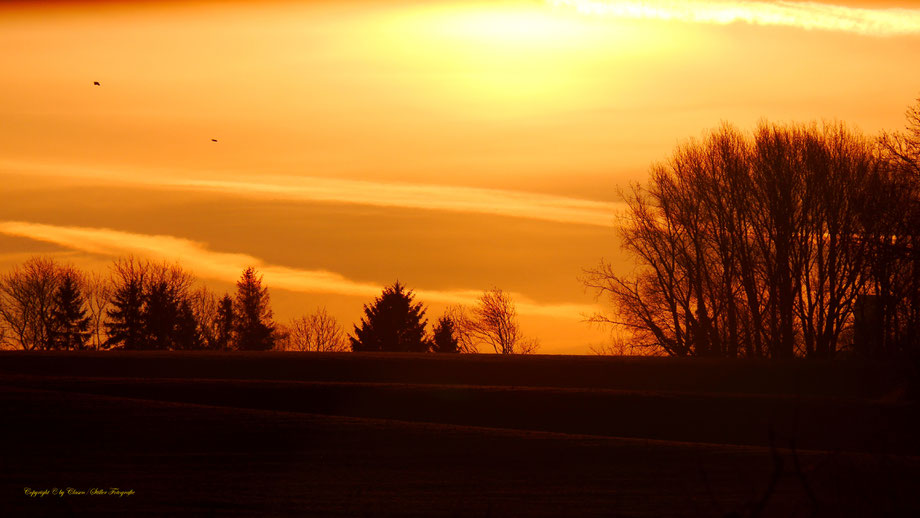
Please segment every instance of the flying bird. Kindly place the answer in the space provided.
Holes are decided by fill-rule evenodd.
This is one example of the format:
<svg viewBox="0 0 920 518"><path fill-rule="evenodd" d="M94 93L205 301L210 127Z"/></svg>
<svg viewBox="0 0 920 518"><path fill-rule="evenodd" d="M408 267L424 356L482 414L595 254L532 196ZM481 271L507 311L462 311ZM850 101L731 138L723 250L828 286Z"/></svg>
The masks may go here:
<svg viewBox="0 0 920 518"><path fill-rule="evenodd" d="M217 139L213 139L212 137L211 141L216 143L217 142L219 141Z"/></svg>
<svg viewBox="0 0 920 518"><path fill-rule="evenodd" d="M101 86L100 82L98 81L94 81L93 84L95 86Z"/></svg>

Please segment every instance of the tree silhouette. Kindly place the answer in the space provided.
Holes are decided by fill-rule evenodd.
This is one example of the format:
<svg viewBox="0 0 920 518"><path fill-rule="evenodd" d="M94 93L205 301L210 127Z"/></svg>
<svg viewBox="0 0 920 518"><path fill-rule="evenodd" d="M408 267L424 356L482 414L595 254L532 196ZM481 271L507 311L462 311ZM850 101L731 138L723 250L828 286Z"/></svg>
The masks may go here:
<svg viewBox="0 0 920 518"><path fill-rule="evenodd" d="M105 317L110 306L113 290L111 279L103 275L99 272L93 272L87 277L85 297L91 322L91 329L93 341L93 348L97 350L101 348L105 342Z"/></svg>
<svg viewBox="0 0 920 518"><path fill-rule="evenodd" d="M25 350L44 349L50 345L51 331L51 315L54 305L54 295L57 289L60 267L51 258L32 257L21 266L0 278L0 315L10 331L10 335L19 347Z"/></svg>
<svg viewBox="0 0 920 518"><path fill-rule="evenodd" d="M459 349L464 352L478 352L480 346L484 345L491 348L496 354L532 354L539 348L539 340L525 337L521 330L514 303L509 294L498 288L493 288L483 292L476 305L470 310L462 306L449 307L447 313L453 324L453 334L457 339Z"/></svg>
<svg viewBox="0 0 920 518"><path fill-rule="evenodd" d="M873 237L873 257L871 273L872 299L860 301L877 307L879 330L861 344L860 351L868 355L878 357L893 357L909 351L920 359L920 97L906 112L907 126L901 131L883 134L881 141L886 167L886 181L883 190L873 197L879 205L895 209L881 212L878 216L886 219L881 231ZM864 326L856 332L864 336L867 330Z"/></svg>
<svg viewBox="0 0 920 518"><path fill-rule="evenodd" d="M505 354L511 354L515 353L515 347L522 338L514 304L510 297L500 289L494 288L483 293L480 297L478 305L472 310L475 316L473 332L480 340L491 346L496 353Z"/></svg>
<svg viewBox="0 0 920 518"><path fill-rule="evenodd" d="M881 142L883 147L899 168L903 168L904 172L911 176L916 180L920 180L920 97L908 108L905 113L907 124L903 131L882 134Z"/></svg>
<svg viewBox="0 0 920 518"><path fill-rule="evenodd" d="M178 317L178 301L176 295L163 280L151 284L145 294L145 300L142 312L142 322L144 334L146 335L145 348L157 350L166 350L173 349L175 344L175 330Z"/></svg>
<svg viewBox="0 0 920 518"><path fill-rule="evenodd" d="M668 161L654 166L648 186L637 186L625 196L628 207L620 229L624 248L637 258L639 266L634 276L622 276L608 263L587 272L585 284L610 297L616 314L595 318L633 331L638 342L677 356L737 356L787 358L794 356L829 357L835 353L842 332L851 324L855 297L867 288L874 237L888 233L885 214L903 210L903 206L880 203L883 165L872 141L839 124L775 125L764 123L750 135L726 125L679 147Z"/></svg>
<svg viewBox="0 0 920 518"><path fill-rule="evenodd" d="M237 292L233 307L233 313L236 319L235 328L237 348L241 350L271 350L274 346L274 336L275 326L272 320L268 290L262 286L262 276L257 274L254 267L248 267L243 273L237 284Z"/></svg>
<svg viewBox="0 0 920 518"><path fill-rule="evenodd" d="M200 347L201 341L197 328L192 334L190 321L194 320L189 299L189 291L194 279L190 274L177 265L166 263L153 263L130 257L115 261L112 268L115 288L106 324L109 337L107 344L130 350L168 350Z"/></svg>
<svg viewBox="0 0 920 518"><path fill-rule="evenodd" d="M455 328L454 321L448 316L442 316L435 327L432 334L432 351L439 353L460 353L460 348L458 339L455 335Z"/></svg>
<svg viewBox="0 0 920 518"><path fill-rule="evenodd" d="M480 341L474 334L475 322L468 308L462 305L453 305L447 307L444 313L444 317L449 318L452 323L452 331L453 337L458 341L458 352L463 353L474 354L479 352Z"/></svg>
<svg viewBox="0 0 920 518"><path fill-rule="evenodd" d="M215 349L217 314L217 299L213 292L205 286L201 286L189 293L186 299L188 303L188 309L196 326L196 333L199 344L198 348L205 349Z"/></svg>
<svg viewBox="0 0 920 518"><path fill-rule="evenodd" d="M309 323L312 330L312 341L310 349L315 351L338 352L347 350L347 345L345 340L344 331L334 316L328 313L325 307L317 309L314 313L309 316Z"/></svg>
<svg viewBox="0 0 920 518"><path fill-rule="evenodd" d="M143 277L139 275L125 278L121 284L116 287L111 302L112 308L107 311L108 319L105 325L108 336L106 347L120 347L127 350L139 350L147 348L144 309L144 292Z"/></svg>
<svg viewBox="0 0 920 518"><path fill-rule="evenodd" d="M342 327L338 323L334 316L328 313L325 307L321 307L308 316L303 316L295 319L290 323L286 346L287 349L301 351L326 352L341 352L347 350L347 345Z"/></svg>
<svg viewBox="0 0 920 518"><path fill-rule="evenodd" d="M227 293L218 301L215 340L213 348L220 350L230 349L234 343L234 333L235 321L233 305L233 300Z"/></svg>
<svg viewBox="0 0 920 518"><path fill-rule="evenodd" d="M425 338L425 329L427 322L424 318L425 310L421 303L413 303L413 293L408 291L397 281L391 286L385 288L382 293L371 306L365 305L360 327L354 325L354 336L349 337L353 352L375 351L398 352L425 352L429 350L429 344Z"/></svg>
<svg viewBox="0 0 920 518"><path fill-rule="evenodd" d="M198 324L188 298L178 291L165 280L161 279L153 283L147 290L143 312L143 318L148 348L158 350L179 350L200 349L202 344L201 336L198 330Z"/></svg>
<svg viewBox="0 0 920 518"><path fill-rule="evenodd" d="M191 317L185 314L185 309L180 308L180 324L183 319L187 321L185 327L190 327L193 320L197 327L195 335L189 335L190 330L182 334L192 338L194 343L198 344L192 347L213 350L225 350L231 347L232 336L233 316L232 310L233 302L229 295L225 295L219 299L207 286L202 286L192 292L187 299Z"/></svg>
<svg viewBox="0 0 920 518"><path fill-rule="evenodd" d="M183 298L179 302L177 306L174 334L173 347L180 350L196 350L204 348L204 341L199 329L199 323L195 315L190 302L187 298Z"/></svg>
<svg viewBox="0 0 920 518"><path fill-rule="evenodd" d="M61 276L60 283L54 295L54 307L51 320L51 340L50 349L83 349L92 334L91 327L91 318L87 314L84 297L81 291L76 271L67 269Z"/></svg>

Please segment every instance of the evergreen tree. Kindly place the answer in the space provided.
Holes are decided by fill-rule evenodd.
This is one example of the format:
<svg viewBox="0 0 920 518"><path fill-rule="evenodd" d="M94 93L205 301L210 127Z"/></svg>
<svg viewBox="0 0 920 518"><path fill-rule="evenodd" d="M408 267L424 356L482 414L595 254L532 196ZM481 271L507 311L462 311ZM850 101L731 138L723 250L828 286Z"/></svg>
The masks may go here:
<svg viewBox="0 0 920 518"><path fill-rule="evenodd" d="M179 301L175 323L173 345L175 349L186 350L195 350L203 348L204 342L201 334L199 330L199 324L195 316L188 298L184 298Z"/></svg>
<svg viewBox="0 0 920 518"><path fill-rule="evenodd" d="M60 284L54 294L54 300L51 318L51 328L49 349L83 349L91 335L90 326L90 318L85 307L85 301L74 272L68 271L63 274Z"/></svg>
<svg viewBox="0 0 920 518"><path fill-rule="evenodd" d="M233 299L226 293L218 303L218 312L216 326L217 328L213 348L220 350L230 349L234 344L234 332L235 319L233 307Z"/></svg>
<svg viewBox="0 0 920 518"><path fill-rule="evenodd" d="M187 296L179 292L166 281L161 280L152 284L147 291L143 314L145 332L148 338L147 348L158 350L183 350L200 349L202 345L202 339L198 327L198 323Z"/></svg>
<svg viewBox="0 0 920 518"><path fill-rule="evenodd" d="M413 293L408 291L397 281L394 285L384 289L381 296L377 298L372 306L365 305L360 327L354 326L355 336L349 337L353 351L424 352L429 351L429 344L425 337L425 327L428 321L424 320L425 310L420 302L413 305Z"/></svg>
<svg viewBox="0 0 920 518"><path fill-rule="evenodd" d="M147 340L144 313L144 302L145 298L143 276L128 277L120 286L116 287L111 303L113 308L107 311L108 320L105 324L109 338L106 343L107 347L119 346L127 350L138 350L147 348Z"/></svg>
<svg viewBox="0 0 920 518"><path fill-rule="evenodd" d="M147 338L144 349L167 350L175 348L176 327L178 316L178 303L176 295L165 281L160 280L151 284L146 293L142 314L142 321L144 333Z"/></svg>
<svg viewBox="0 0 920 518"><path fill-rule="evenodd" d="M130 258L116 261L113 267L116 286L106 324L109 336L108 345L130 350L173 350L202 348L202 335L199 328L199 319L194 310L189 289L194 278L177 265L149 263Z"/></svg>
<svg viewBox="0 0 920 518"><path fill-rule="evenodd" d="M458 340L455 335L455 328L454 321L448 316L442 316L439 320L437 326L433 329L432 346L433 352L444 353L459 353L459 345Z"/></svg>
<svg viewBox="0 0 920 518"><path fill-rule="evenodd" d="M274 346L274 336L275 326L272 320L272 312L270 308L270 300L267 288L262 286L262 276L256 274L255 268L249 266L243 273L241 279L237 283L237 292L233 307L233 315L236 320L234 328L237 348L241 350L271 350Z"/></svg>

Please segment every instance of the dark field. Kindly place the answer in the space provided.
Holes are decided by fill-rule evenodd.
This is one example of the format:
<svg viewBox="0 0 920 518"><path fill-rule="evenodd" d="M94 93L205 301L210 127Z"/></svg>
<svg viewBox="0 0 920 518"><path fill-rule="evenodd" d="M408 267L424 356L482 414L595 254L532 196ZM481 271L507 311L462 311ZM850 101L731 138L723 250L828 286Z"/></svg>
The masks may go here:
<svg viewBox="0 0 920 518"><path fill-rule="evenodd" d="M781 363L586 357L527 357L260 353L36 353L0 353L0 512L6 516L848 516L920 516L920 419L916 405L906 400L899 366L838 361ZM134 495L25 496L25 487L36 490L57 488L134 490Z"/></svg>

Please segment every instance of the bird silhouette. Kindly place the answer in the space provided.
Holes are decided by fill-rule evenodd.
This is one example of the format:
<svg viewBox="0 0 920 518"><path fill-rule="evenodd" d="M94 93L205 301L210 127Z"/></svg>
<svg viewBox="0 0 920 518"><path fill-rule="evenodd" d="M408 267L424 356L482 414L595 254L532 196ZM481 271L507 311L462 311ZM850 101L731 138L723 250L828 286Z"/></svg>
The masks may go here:
<svg viewBox="0 0 920 518"><path fill-rule="evenodd" d="M213 139L212 137L211 141L214 142L218 142L218 141L217 139Z"/></svg>
<svg viewBox="0 0 920 518"><path fill-rule="evenodd" d="M94 81L93 85L96 86L101 86L100 82L98 81Z"/></svg>

